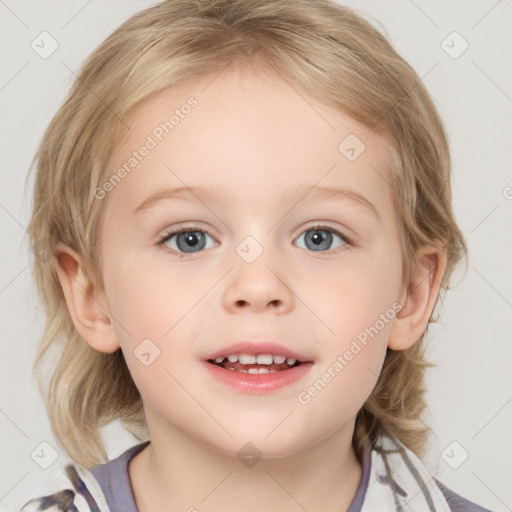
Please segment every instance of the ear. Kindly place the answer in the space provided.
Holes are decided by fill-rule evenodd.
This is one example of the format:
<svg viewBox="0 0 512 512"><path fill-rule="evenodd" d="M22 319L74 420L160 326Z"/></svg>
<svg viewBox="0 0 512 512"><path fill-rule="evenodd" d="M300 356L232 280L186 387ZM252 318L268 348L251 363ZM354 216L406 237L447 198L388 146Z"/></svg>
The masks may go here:
<svg viewBox="0 0 512 512"><path fill-rule="evenodd" d="M417 265L410 282L404 288L400 302L404 306L397 315L392 324L388 341L388 347L395 350L404 350L409 348L419 339L426 329L434 307L446 266L446 252L443 247L425 246L418 250Z"/></svg>
<svg viewBox="0 0 512 512"><path fill-rule="evenodd" d="M71 318L77 330L92 348L105 353L111 353L117 350L120 346L113 324L104 292L99 292L84 272L84 267L81 255L60 241L54 251L57 273Z"/></svg>

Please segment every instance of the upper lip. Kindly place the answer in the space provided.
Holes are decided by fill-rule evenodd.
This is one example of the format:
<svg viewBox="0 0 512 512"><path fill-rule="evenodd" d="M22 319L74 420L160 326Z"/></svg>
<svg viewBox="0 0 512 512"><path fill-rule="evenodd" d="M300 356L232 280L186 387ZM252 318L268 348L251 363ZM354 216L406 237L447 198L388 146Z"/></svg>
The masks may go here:
<svg viewBox="0 0 512 512"><path fill-rule="evenodd" d="M295 359L300 362L308 362L312 360L310 358L296 351L291 350L282 345L268 341L248 342L250 341L240 341L215 351L209 354L204 358L207 360L213 360L217 357L222 356L226 356L230 354L267 354L280 355Z"/></svg>

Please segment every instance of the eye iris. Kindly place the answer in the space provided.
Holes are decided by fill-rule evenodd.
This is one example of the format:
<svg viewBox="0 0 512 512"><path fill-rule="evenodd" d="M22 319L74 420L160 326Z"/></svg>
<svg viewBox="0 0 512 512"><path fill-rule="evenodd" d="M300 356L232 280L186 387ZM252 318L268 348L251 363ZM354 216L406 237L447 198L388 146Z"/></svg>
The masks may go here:
<svg viewBox="0 0 512 512"><path fill-rule="evenodd" d="M191 232L187 232L183 233L177 235L177 245L180 250L184 252L193 252L189 249L195 249L198 244L200 249L204 248L205 242L205 238L203 233L196 231ZM184 243L180 243L183 241L184 239Z"/></svg>
<svg viewBox="0 0 512 512"><path fill-rule="evenodd" d="M305 239L307 245L310 240L314 244L312 248L313 250L324 249L328 249L332 242L332 235L329 231L325 230L320 230L311 230L310 232L311 234L306 235Z"/></svg>

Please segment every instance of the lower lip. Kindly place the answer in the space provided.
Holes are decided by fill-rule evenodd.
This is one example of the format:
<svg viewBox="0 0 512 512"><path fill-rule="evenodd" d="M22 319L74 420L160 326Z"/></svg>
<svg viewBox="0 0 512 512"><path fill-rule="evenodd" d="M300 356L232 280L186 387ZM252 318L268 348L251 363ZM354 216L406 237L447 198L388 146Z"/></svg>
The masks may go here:
<svg viewBox="0 0 512 512"><path fill-rule="evenodd" d="M270 373L258 374L250 374L231 370L227 370L204 360L203 363L215 379L234 388L239 391L247 393L261 394L277 390L291 384L307 374L313 365L312 362L303 363L290 369Z"/></svg>

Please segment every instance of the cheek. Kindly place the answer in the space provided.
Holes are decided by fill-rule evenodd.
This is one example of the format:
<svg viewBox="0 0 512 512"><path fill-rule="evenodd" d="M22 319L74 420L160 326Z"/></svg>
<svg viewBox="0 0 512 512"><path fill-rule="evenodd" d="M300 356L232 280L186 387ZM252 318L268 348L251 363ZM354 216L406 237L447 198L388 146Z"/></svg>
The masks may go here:
<svg viewBox="0 0 512 512"><path fill-rule="evenodd" d="M401 280L401 263L400 258L392 258L385 254L380 254L376 251L371 253L354 256L347 265L340 265L339 269L331 269L325 279L308 282L309 289L314 291L313 303L317 308L322 318L333 334L331 338L338 337L343 340L354 337L365 328L371 326L384 314L393 312L393 305L399 299Z"/></svg>
<svg viewBox="0 0 512 512"><path fill-rule="evenodd" d="M350 312L341 315L336 336L330 336L333 340L324 351L314 376L305 388L297 395L297 400L301 406L307 406L308 415L318 428L325 428L324 422L334 427L350 418L354 417L370 395L378 379L386 353L388 337L391 323L396 314L395 310L391 306L380 318L367 311L351 317Z"/></svg>
<svg viewBox="0 0 512 512"><path fill-rule="evenodd" d="M355 413L362 405L373 389L381 370L386 351L391 326L400 308L398 302L401 279L401 259L384 251L376 252L357 259L357 263L343 268L337 272L331 272L328 287L317 288L317 299L316 303L322 319L328 329L323 329L322 338L325 342L319 370L320 380L317 387L323 391L323 403L336 402L341 403Z"/></svg>
<svg viewBox="0 0 512 512"><path fill-rule="evenodd" d="M142 259L125 255L120 264L111 268L110 279L108 286L109 292L108 296L112 314L126 329L121 329L120 334L127 343L135 344L147 337L162 341L168 338L167 334L192 310L198 301L208 290L211 286L203 273L199 272L172 272L163 255L159 255L150 262L146 262Z"/></svg>
<svg viewBox="0 0 512 512"><path fill-rule="evenodd" d="M202 320L208 319L208 312L203 314L203 306L197 302L210 290L211 285L203 273L174 272L171 276L165 267L149 266L142 272L134 272L133 269L144 268L144 265L131 263L127 259L111 274L109 285L110 289L109 300L116 330L126 362L136 385L145 399L158 396L164 386L170 396L183 392L171 375L181 381L183 372L198 359L194 342L196 331L205 323L197 321L196 315L200 312Z"/></svg>

